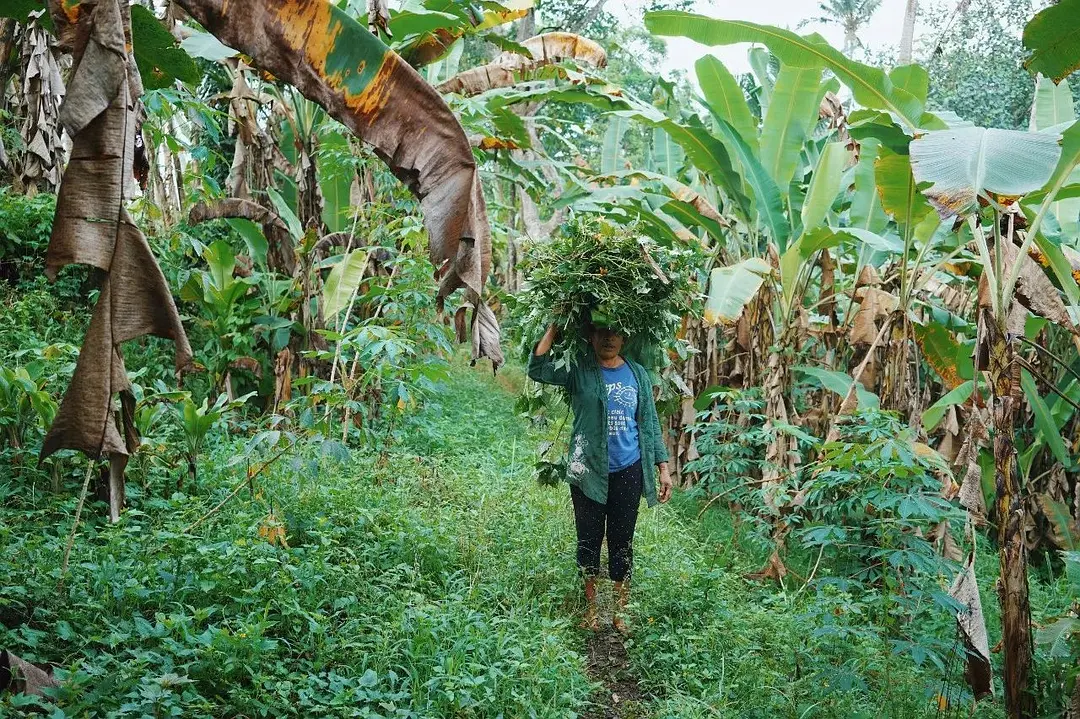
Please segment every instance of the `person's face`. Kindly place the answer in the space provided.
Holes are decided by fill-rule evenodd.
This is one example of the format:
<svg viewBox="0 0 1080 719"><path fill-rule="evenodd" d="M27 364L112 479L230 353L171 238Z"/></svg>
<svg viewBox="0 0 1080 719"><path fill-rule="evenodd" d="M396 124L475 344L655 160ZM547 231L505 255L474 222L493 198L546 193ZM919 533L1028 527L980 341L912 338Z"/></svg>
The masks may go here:
<svg viewBox="0 0 1080 719"><path fill-rule="evenodd" d="M603 360L610 360L615 358L620 354L624 341L624 337L620 334L612 330L604 328L595 328L592 332L590 336L591 345L597 358Z"/></svg>

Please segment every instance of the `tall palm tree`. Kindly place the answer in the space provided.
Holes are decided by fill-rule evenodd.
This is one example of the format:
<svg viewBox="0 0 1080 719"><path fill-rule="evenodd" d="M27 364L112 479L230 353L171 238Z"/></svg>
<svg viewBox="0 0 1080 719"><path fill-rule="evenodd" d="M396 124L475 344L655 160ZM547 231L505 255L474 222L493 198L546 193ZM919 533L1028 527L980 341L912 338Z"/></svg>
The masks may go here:
<svg viewBox="0 0 1080 719"><path fill-rule="evenodd" d="M818 5L823 15L809 19L802 24L813 22L839 25L843 28L845 36L843 49L844 55L850 55L854 50L862 45L857 34L860 28L867 23L880 6L882 0L826 0Z"/></svg>
<svg viewBox="0 0 1080 719"><path fill-rule="evenodd" d="M912 61L913 36L918 7L918 0L907 0L906 5L898 61L900 65L910 64Z"/></svg>

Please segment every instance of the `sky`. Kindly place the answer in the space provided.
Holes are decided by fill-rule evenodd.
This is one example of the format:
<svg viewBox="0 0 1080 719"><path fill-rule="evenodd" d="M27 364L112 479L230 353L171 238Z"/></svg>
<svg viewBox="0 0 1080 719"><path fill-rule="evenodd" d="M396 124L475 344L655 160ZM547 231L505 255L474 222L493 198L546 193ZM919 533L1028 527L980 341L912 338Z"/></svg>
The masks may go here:
<svg viewBox="0 0 1080 719"><path fill-rule="evenodd" d="M747 21L789 28L803 34L817 31L839 50L843 45L843 30L838 26L813 23L801 29L796 27L803 19L822 15L815 0L697 0L694 11L712 17ZM709 51L718 56L733 73L750 72L747 57L748 44L708 48L683 38L667 38L668 56L662 72L669 76L674 69L685 69L692 79L694 62ZM902 28L905 0L882 0L881 5L871 20L859 33L861 40L872 50L898 45ZM631 17L630 3L611 3L610 8L618 15L620 6L627 22L641 22L641 16ZM920 7L941 6L952 7L956 0L920 0ZM917 23L915 45L917 49L920 34L929 29Z"/></svg>

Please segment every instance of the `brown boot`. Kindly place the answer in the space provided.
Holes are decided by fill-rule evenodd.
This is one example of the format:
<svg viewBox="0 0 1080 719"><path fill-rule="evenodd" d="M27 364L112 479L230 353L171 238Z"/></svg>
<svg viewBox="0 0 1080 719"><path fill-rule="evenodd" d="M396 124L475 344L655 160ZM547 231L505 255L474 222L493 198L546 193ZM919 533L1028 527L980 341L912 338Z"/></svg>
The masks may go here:
<svg viewBox="0 0 1080 719"><path fill-rule="evenodd" d="M597 581L595 576L586 576L584 580L584 585L586 604L586 608L583 619L579 625L579 628L595 632L599 630L599 611L597 599Z"/></svg>
<svg viewBox="0 0 1080 719"><path fill-rule="evenodd" d="M624 635L629 633L629 628L627 622L627 608L630 597L630 586L628 581L613 582L614 607L612 621L612 626L619 632Z"/></svg>

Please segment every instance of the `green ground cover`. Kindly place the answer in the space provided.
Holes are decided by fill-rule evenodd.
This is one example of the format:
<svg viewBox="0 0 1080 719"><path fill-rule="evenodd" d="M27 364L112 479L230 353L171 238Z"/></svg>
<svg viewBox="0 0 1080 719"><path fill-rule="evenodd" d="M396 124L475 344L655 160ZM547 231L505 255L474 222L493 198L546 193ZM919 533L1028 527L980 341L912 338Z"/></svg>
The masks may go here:
<svg viewBox="0 0 1080 719"><path fill-rule="evenodd" d="M243 476L242 469L226 467L246 438L223 439L208 452L198 485L185 494L152 482L145 492L131 481L130 508L115 527L102 523L100 507L91 506L74 548L68 579L58 591L59 568L78 490L71 482L61 498L27 487L6 468L0 475L0 644L27 658L59 664L65 685L50 716L572 717L607 699L587 673L584 635L573 627L580 608L573 559L572 517L566 488L541 487L531 476L538 441L545 438L512 410L522 372L511 368L493 380L484 370L455 366L444 392L403 426L400 441L382 457L356 450L346 461L333 456L285 458L189 534L182 531L225 497ZM938 670L895 656L871 633L856 632L868 608L851 601L848 617L818 612L814 591L745 581L741 574L761 566L762 556L733 537L731 518L712 511L699 523L697 500L679 493L671 505L643 511L638 528L634 615L637 632L625 645L645 698L635 717L834 717L931 715ZM259 535L270 508L284 526L287 549ZM33 711L24 698L0 698L0 715Z"/></svg>

